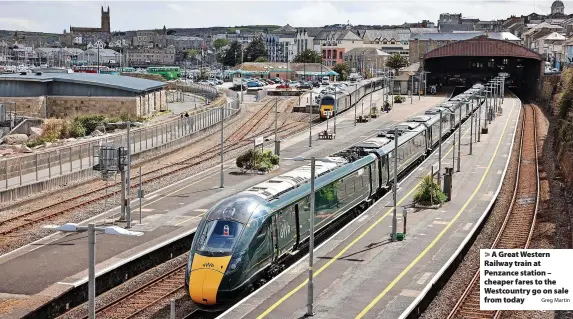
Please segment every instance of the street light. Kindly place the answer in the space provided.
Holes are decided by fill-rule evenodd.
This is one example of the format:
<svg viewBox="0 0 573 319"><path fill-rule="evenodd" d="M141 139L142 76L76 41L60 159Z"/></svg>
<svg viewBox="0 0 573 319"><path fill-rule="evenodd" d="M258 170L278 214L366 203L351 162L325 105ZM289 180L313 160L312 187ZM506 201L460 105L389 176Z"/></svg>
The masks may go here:
<svg viewBox="0 0 573 319"><path fill-rule="evenodd" d="M299 157L301 156L293 158L286 158L286 160L301 161L311 161L310 194L310 220L309 255L308 284L307 307L307 311L305 316L314 316L313 307L313 260L314 240L315 206L315 162L317 161L331 163L336 162L328 158L321 158L317 159L314 157L309 158Z"/></svg>
<svg viewBox="0 0 573 319"><path fill-rule="evenodd" d="M440 115L440 122L439 129L440 133L439 136L439 140L438 169L438 184L441 189L441 169L442 149L442 134L443 130L442 125L442 115L443 113L456 116L454 112L450 112L443 109L439 109L441 110L438 110ZM461 117L460 119L460 124L461 122Z"/></svg>
<svg viewBox="0 0 573 319"><path fill-rule="evenodd" d="M221 144L220 153L220 188L224 188L224 135L224 111L227 110L235 110L234 108L226 107L225 108L222 104L221 108L221 131L220 140ZM275 134L275 138L276 140L276 136Z"/></svg>
<svg viewBox="0 0 573 319"><path fill-rule="evenodd" d="M416 132L407 129L403 130L399 130L398 127L394 127L392 136L394 140L394 170L393 197L393 201L394 205L393 210L392 229L391 240L393 242L397 240L397 201L398 173L397 174L398 167L398 148L399 146L398 139L401 134L409 132Z"/></svg>
<svg viewBox="0 0 573 319"><path fill-rule="evenodd" d="M42 227L45 229L49 229L66 232L81 232L88 231L88 257L89 261L88 272L88 311L90 319L95 319L95 299L96 295L95 278L95 266L96 260L95 255L96 231L102 231L106 234L112 235L129 236L142 236L143 232L130 231L117 226L99 227L95 227L95 223L91 223L86 226L80 226L74 223L68 223L60 226L56 225L47 225Z"/></svg>

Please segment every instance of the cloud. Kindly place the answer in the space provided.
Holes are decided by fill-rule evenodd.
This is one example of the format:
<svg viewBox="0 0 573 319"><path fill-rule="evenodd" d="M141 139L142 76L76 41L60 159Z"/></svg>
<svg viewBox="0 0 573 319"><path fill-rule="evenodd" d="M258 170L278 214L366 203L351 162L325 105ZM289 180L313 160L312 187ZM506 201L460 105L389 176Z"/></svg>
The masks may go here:
<svg viewBox="0 0 573 319"><path fill-rule="evenodd" d="M36 23L31 20L23 18L4 18L0 17L0 29L18 30L29 31L40 31L40 26Z"/></svg>

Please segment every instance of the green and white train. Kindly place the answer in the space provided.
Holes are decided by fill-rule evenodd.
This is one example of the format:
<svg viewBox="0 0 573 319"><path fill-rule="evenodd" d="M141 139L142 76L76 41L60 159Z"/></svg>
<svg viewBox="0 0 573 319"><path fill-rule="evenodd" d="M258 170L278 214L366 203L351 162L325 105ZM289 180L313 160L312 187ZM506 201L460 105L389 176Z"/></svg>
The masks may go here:
<svg viewBox="0 0 573 319"><path fill-rule="evenodd" d="M284 267L284 262L295 252L307 245L309 234L310 206L310 164L273 178L219 202L207 212L199 224L190 251L185 283L192 301L202 309L215 310L223 308L259 286L280 272ZM383 132L377 137L366 140L344 151L331 155L329 162L316 161L315 208L316 232L330 225L342 216L364 210L386 193L393 184L394 138L398 138L398 174L404 174L426 158L439 144L441 136L447 136L484 101L480 99L475 103L462 103L464 99L473 98L483 86L477 85L469 90L437 107ZM440 135L440 110L449 112L442 115Z"/></svg>

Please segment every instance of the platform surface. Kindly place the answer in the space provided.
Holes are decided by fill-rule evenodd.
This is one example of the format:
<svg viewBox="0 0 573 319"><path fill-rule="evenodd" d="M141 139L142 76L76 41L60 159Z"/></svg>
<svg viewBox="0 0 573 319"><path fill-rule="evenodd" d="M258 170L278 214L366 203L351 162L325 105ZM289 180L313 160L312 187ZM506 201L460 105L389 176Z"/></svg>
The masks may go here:
<svg viewBox="0 0 573 319"><path fill-rule="evenodd" d="M473 144L473 155L469 155L470 120L462 125L461 170L453 175L453 199L437 209L418 209L411 206L413 195L424 176L430 174L432 165L438 163L437 151L417 169L401 182L398 189L398 232L403 232L402 206L409 206L407 218L407 233L405 241L391 242L389 238L392 228L393 201L391 192L315 250L314 279L314 318L374 318L397 319L422 291L426 284L447 261L459 246L491 202L502 181L521 109L519 100L506 98L503 107L504 113L495 119L489 127L489 134L480 136L481 142ZM302 318L307 311L308 255L302 259L253 294L219 317L227 319L252 318ZM452 167L452 136L442 146L442 167Z"/></svg>
<svg viewBox="0 0 573 319"><path fill-rule="evenodd" d="M113 268L137 256L182 236L192 233L207 210L220 200L270 178L305 164L297 162L281 160L281 168L267 175L238 175L239 170L234 164L234 159L230 159L225 162L225 189L219 189L219 167L217 166L163 189L147 194L142 206L142 224L139 224L138 201L131 202L134 222L133 230L145 231L142 237L123 237L101 234L97 234L96 261L96 275L104 272L109 268ZM85 234L73 234L56 233L10 253L0 256L0 318L18 318L40 304L60 295L66 291L87 281L87 239ZM281 142L281 158L300 156L311 156L324 157L376 134L381 129L402 121L442 102L445 98L427 96L420 100L414 99L414 103L397 104L393 111L383 114L370 123L354 125L354 111L350 109L337 117L337 137L333 140L318 140L318 131L326 129L326 122L313 127L312 148L308 145L308 131L296 135ZM119 208L115 208L90 220L99 224L110 220L111 215L119 216ZM375 92L373 99L381 104L383 96L381 92ZM333 124L332 118L329 124L331 128Z"/></svg>

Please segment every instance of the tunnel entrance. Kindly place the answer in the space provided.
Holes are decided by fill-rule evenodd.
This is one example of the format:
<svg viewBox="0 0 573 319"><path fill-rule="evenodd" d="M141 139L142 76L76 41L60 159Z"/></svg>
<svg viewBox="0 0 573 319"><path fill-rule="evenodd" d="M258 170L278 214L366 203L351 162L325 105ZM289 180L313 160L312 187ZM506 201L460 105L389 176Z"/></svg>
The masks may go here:
<svg viewBox="0 0 573 319"><path fill-rule="evenodd" d="M507 72L509 76L506 81L506 86L515 93L524 98L536 93L543 70L541 55L517 44L508 41L492 39L485 35L474 38L448 44L430 51L424 55L424 71L429 72L427 86L435 85L439 88L449 88L457 86L469 87L478 83L485 83L490 79L502 72Z"/></svg>

